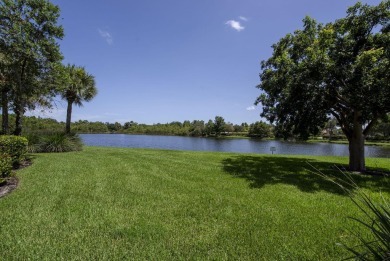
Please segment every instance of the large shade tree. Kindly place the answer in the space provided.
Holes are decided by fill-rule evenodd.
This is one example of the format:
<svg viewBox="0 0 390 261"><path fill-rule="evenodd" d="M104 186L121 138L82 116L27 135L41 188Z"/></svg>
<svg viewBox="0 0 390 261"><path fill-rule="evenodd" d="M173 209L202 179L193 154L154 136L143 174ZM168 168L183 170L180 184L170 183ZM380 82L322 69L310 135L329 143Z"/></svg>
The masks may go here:
<svg viewBox="0 0 390 261"><path fill-rule="evenodd" d="M390 111L390 1L384 1L376 6L370 6L359 2L348 9L346 17L327 24L321 24L309 17L305 17L303 28L285 36L273 45L273 54L268 60L262 61L262 71L260 75L261 83L257 86L263 92L256 100L256 104L262 104L263 108L262 116L277 124L278 129L286 134L290 133L298 135L305 139L311 134L317 134L331 115L335 118L349 142L349 169L355 171L365 171L364 145L365 138L376 123Z"/></svg>
<svg viewBox="0 0 390 261"><path fill-rule="evenodd" d="M6 57L7 63L1 63L3 84L1 86L2 95L3 113L5 113L4 109L8 110L7 106L9 102L8 99L12 100L11 106L16 116L15 129L14 134L20 135L22 131L22 117L27 108L32 108L36 102L42 101L44 96L49 96L53 94L51 89L52 85L47 85L47 80L62 58L57 40L63 37L63 28L56 23L60 14L59 7L46 0L2 0L0 3L0 52ZM3 123L3 131L7 131L7 123Z"/></svg>
<svg viewBox="0 0 390 261"><path fill-rule="evenodd" d="M67 101L67 108L66 125L65 132L70 134L71 128L71 122L72 108L73 104L78 106L82 106L85 101L87 102L93 99L97 94L97 90L95 82L94 76L86 72L85 67L78 67L74 65L69 65L65 67L65 72L67 76L67 80L65 84L64 88L61 92L61 97Z"/></svg>

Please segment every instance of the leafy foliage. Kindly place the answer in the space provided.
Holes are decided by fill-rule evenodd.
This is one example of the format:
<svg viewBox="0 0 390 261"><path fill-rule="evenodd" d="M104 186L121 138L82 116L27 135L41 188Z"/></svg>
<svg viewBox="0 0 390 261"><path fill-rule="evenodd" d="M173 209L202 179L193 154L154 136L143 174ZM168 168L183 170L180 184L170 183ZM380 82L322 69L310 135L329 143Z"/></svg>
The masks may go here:
<svg viewBox="0 0 390 261"><path fill-rule="evenodd" d="M213 130L216 136L220 136L223 131L225 130L225 126L226 124L224 118L220 116L216 116L214 122L213 126Z"/></svg>
<svg viewBox="0 0 390 261"><path fill-rule="evenodd" d="M84 120L80 120L78 121L73 123L72 126L72 131L78 133L107 133L109 132L109 128L108 127L105 123L101 122L91 122Z"/></svg>
<svg viewBox="0 0 390 261"><path fill-rule="evenodd" d="M42 133L39 134L35 132L31 132L24 136L25 137L26 137L28 141L27 150L29 153L33 153L40 152L40 145L42 138Z"/></svg>
<svg viewBox="0 0 390 261"><path fill-rule="evenodd" d="M380 120L370 133L370 138L374 139L383 140L390 140L390 114L388 114L385 118Z"/></svg>
<svg viewBox="0 0 390 261"><path fill-rule="evenodd" d="M1 183L1 178L5 178L9 176L11 174L12 168L12 158L7 154L0 154L0 181Z"/></svg>
<svg viewBox="0 0 390 261"><path fill-rule="evenodd" d="M87 73L84 67L77 67L74 65L69 65L65 67L65 71L67 75L67 80L64 84L64 88L61 93L62 98L66 100L68 104L67 110L66 127L66 133L70 133L71 129L70 129L72 109L72 105L82 106L84 101L89 101L93 99L97 94L97 90L94 77L93 75Z"/></svg>
<svg viewBox="0 0 390 261"><path fill-rule="evenodd" d="M191 123L189 133L190 136L205 136L206 134L205 126L204 121L203 121L196 120Z"/></svg>
<svg viewBox="0 0 390 261"><path fill-rule="evenodd" d="M208 136L214 133L213 128L214 125L212 120L208 123L206 123L202 120L187 121L181 122L176 121L168 123L145 124L132 121L122 124L118 122L114 123L105 122L95 122L84 120L78 120L80 121L73 122L71 130L76 133L107 133L111 132L115 133L138 134L170 135L193 136ZM29 139L29 145L38 143L33 141L31 141L41 134L45 135L49 132L62 132L64 128L65 124L54 119L31 116L24 116L23 119L24 124L23 135ZM247 136L249 127L248 123L244 123L233 125L229 123L225 125L224 131L227 131L226 135L234 135ZM10 114L9 118L11 122L9 127L12 131L16 126L12 123L15 118L15 114Z"/></svg>
<svg viewBox="0 0 390 261"><path fill-rule="evenodd" d="M32 145L36 153L37 152L61 152L80 151L82 148L82 143L80 137L76 134L66 134L61 132L59 133L52 133L41 136L37 141L38 143Z"/></svg>
<svg viewBox="0 0 390 261"><path fill-rule="evenodd" d="M252 124L250 124L249 131L248 135L252 137L262 138L271 137L272 135L272 133L271 126L261 121L259 121Z"/></svg>
<svg viewBox="0 0 390 261"><path fill-rule="evenodd" d="M9 101L11 101L12 108L16 115L14 133L21 136L23 115L26 109L34 108L36 104L49 105L47 98L54 96L56 88L55 82L60 79L59 63L63 58L58 44L55 40L60 39L64 36L62 27L56 24L59 16L59 7L46 0L37 1L35 0L5 0L0 2L0 52L6 57L1 64L3 77L2 92L2 101L3 113L7 114ZM3 122L3 132L8 134L7 123ZM3 120L7 120L6 116Z"/></svg>
<svg viewBox="0 0 390 261"><path fill-rule="evenodd" d="M256 103L261 103L263 107L262 116L266 117L271 123L276 122L278 130L286 135L299 134L303 139L307 139L310 134L318 134L330 115L334 117L349 141L350 149L350 169L361 171L365 169L364 156L364 140L374 125L390 111L390 69L390 1L383 1L377 6L362 5L360 2L348 9L346 17L325 25L317 23L314 19L307 17L303 20L304 26L302 30L297 30L292 34L288 34L277 43L273 45L273 56L262 63L261 82L257 87L265 92L257 98Z"/></svg>
<svg viewBox="0 0 390 261"><path fill-rule="evenodd" d="M10 156L12 160L12 164L15 166L18 166L20 162L24 157L27 151L28 140L24 137L9 135L3 135L1 136L0 137L0 154L5 154Z"/></svg>

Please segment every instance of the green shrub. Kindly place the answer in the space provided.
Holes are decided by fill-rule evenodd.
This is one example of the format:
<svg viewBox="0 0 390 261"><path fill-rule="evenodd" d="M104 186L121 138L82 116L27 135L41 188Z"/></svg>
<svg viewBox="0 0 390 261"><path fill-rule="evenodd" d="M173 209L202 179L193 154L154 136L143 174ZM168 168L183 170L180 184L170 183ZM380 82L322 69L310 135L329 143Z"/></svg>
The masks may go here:
<svg viewBox="0 0 390 261"><path fill-rule="evenodd" d="M83 144L82 140L79 135L75 133L72 133L67 135L70 140L73 144L73 151L81 151L83 146Z"/></svg>
<svg viewBox="0 0 390 261"><path fill-rule="evenodd" d="M11 173L12 169L12 164L13 162L11 157L7 154L0 154L0 179L8 177Z"/></svg>
<svg viewBox="0 0 390 261"><path fill-rule="evenodd" d="M41 152L40 151L40 144L42 139L42 135L40 135L37 133L29 133L25 135L28 141L27 151L31 153Z"/></svg>
<svg viewBox="0 0 390 261"><path fill-rule="evenodd" d="M37 146L36 145L37 152L63 152L78 151L82 149L82 145L81 138L76 134L70 134L68 135L64 133L51 133L53 134L48 134L42 137L41 140Z"/></svg>
<svg viewBox="0 0 390 261"><path fill-rule="evenodd" d="M4 135L0 136L0 154L6 154L10 156L11 157L13 166L17 166L21 163L19 162L24 158L27 151L28 140L24 137L9 135Z"/></svg>

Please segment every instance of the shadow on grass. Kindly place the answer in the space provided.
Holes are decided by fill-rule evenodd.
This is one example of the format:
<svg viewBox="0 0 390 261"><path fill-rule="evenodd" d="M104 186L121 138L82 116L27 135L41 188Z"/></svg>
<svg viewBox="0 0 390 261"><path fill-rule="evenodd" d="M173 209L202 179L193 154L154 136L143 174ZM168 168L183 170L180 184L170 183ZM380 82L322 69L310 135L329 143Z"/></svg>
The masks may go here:
<svg viewBox="0 0 390 261"><path fill-rule="evenodd" d="M322 162L311 159L301 158L276 157L268 156L236 156L222 160L223 170L235 177L242 178L250 181L250 188L261 188L266 185L279 184L293 185L302 191L311 193L319 191L324 191L341 195L346 195L344 191L335 184L316 174L317 172L314 168L326 175L332 175L340 179L347 180L342 172L334 166L341 164L326 162ZM385 178L377 176L353 175L353 179L359 187L383 191L390 193L389 178Z"/></svg>

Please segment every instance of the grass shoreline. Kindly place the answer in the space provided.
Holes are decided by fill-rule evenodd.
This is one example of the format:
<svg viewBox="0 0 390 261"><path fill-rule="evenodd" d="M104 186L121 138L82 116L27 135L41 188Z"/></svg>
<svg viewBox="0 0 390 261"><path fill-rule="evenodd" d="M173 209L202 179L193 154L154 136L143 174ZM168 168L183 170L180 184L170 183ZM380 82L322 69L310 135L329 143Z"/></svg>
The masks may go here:
<svg viewBox="0 0 390 261"><path fill-rule="evenodd" d="M360 215L349 198L333 184L310 172L308 162L327 173L338 174L331 168L332 164L347 164L347 157L252 154L221 152L196 152L167 150L94 147L85 147L84 151L59 154L35 154L33 165L17 172L20 182L19 187L9 195L0 200L2 219L0 223L0 245L3 259L115 259L149 260L216 259L221 260L236 259L251 260L312 259L333 260L349 254L336 243L357 243L348 230L356 229L354 222L349 221L347 217ZM390 182L380 177L356 176L358 184L376 198L381 195L390 196ZM390 170L389 159L372 158L367 160L367 165Z"/></svg>
<svg viewBox="0 0 390 261"><path fill-rule="evenodd" d="M310 139L306 142L315 143L329 143L340 144L344 144L348 145L348 140L322 140ZM365 145L368 146L379 146L388 147L390 146L390 142L381 142L365 141Z"/></svg>

